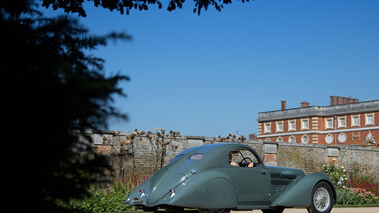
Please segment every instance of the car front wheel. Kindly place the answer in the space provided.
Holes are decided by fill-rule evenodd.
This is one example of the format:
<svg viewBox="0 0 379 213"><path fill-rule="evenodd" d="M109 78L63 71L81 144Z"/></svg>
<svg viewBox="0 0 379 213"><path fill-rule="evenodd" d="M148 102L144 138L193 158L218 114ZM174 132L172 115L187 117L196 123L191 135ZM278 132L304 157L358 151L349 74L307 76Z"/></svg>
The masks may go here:
<svg viewBox="0 0 379 213"><path fill-rule="evenodd" d="M330 213L331 210L333 205L333 193L332 189L328 183L324 182L319 182L314 188L312 193L312 197L311 206L307 209L309 213Z"/></svg>
<svg viewBox="0 0 379 213"><path fill-rule="evenodd" d="M198 209L198 212L201 213L230 213L230 209Z"/></svg>

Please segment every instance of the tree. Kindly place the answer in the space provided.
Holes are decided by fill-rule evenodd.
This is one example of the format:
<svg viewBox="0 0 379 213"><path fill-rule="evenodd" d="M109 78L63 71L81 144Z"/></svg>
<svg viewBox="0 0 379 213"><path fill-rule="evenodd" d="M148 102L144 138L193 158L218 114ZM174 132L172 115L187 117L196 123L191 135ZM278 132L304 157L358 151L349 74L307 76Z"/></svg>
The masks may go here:
<svg viewBox="0 0 379 213"><path fill-rule="evenodd" d="M111 11L116 10L123 14L125 11L127 15L131 10L136 9L140 10L140 11L149 9L149 5L156 4L160 10L162 7L161 1L157 0L88 0L94 2L94 6L98 7L99 6L111 10ZM47 8L51 6L55 9L62 8L68 13L79 13L79 15L85 17L86 15L83 5L84 0L40 0L44 2L42 5ZM209 6L213 6L217 11L221 11L224 5L231 4L233 0L193 0L195 4L193 11L195 13L197 12L199 16L203 8L206 12ZM167 11L172 11L178 8L182 8L186 0L169 0L167 7ZM243 2L248 2L251 0L240 0Z"/></svg>
<svg viewBox="0 0 379 213"><path fill-rule="evenodd" d="M21 0L17 1L0 1L0 86L2 94L1 113L3 135L9 137L2 142L3 158L3 175L5 179L7 205L12 212L27 212L31 210L42 212L57 212L56 199L66 201L73 197L80 197L86 195L86 187L97 179L108 166L102 157L94 154L90 138L81 139L76 133L81 133L86 129L106 128L108 119L112 117L127 119L126 115L119 113L112 105L114 95L125 96L124 92L117 86L120 81L129 80L128 77L118 74L106 78L104 72L103 59L95 57L87 52L101 46L106 46L108 39L131 39L127 35L114 33L107 36L89 35L87 29L82 26L75 20L62 16L55 18L46 18L39 12L35 10L35 0Z"/></svg>

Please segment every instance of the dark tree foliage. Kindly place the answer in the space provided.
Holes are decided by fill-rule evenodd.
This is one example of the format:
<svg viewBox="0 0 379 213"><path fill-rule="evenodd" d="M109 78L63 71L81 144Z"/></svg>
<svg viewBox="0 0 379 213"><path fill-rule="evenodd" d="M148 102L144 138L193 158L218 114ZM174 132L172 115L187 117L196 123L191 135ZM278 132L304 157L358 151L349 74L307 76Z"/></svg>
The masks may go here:
<svg viewBox="0 0 379 213"><path fill-rule="evenodd" d="M96 7L100 6L107 9L112 10L110 11L117 10L123 15L125 11L128 15L130 11L134 9L143 10L148 10L150 5L156 5L160 10L162 7L162 3L158 0L86 0L89 1L93 1ZM83 5L84 0L39 0L43 2L42 6L47 7L51 6L55 9L62 8L68 13L79 13L79 15L85 17L86 15ZM207 11L208 7L213 6L217 11L221 11L224 5L231 4L233 0L193 0L194 4L193 12L199 15L203 9ZM182 8L186 0L168 0L167 11L172 11L178 8ZM241 0L242 3L251 1L249 0Z"/></svg>
<svg viewBox="0 0 379 213"><path fill-rule="evenodd" d="M106 45L109 38L129 39L126 35L113 33L108 36L101 36L89 35L88 30L82 26L75 20L62 16L55 18L44 18L41 13L33 9L35 5L33 0L19 0L17 1L0 1L0 62L1 114L3 139L1 148L3 152L2 171L4 190L8 212L57 212L56 202L57 198L65 201L73 197L81 197L85 195L87 186L97 180L104 170L108 166L102 157L94 154L91 140L84 142L75 133L82 132L86 129L106 128L108 118L113 117L126 119L126 115L120 114L112 105L114 95L126 96L117 85L120 81L128 80L128 77L117 74L107 78L104 74L103 60L88 54L89 50Z"/></svg>

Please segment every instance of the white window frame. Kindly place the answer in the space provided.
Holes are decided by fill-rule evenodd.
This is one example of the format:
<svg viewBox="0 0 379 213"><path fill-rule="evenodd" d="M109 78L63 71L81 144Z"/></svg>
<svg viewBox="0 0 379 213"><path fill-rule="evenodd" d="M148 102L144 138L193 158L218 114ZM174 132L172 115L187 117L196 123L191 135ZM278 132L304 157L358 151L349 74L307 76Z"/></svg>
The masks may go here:
<svg viewBox="0 0 379 213"><path fill-rule="evenodd" d="M374 113L367 113L369 114L365 114L365 126L368 126L375 125L374 117ZM369 119L367 118L370 116L372 116L372 123L369 123Z"/></svg>
<svg viewBox="0 0 379 213"><path fill-rule="evenodd" d="M264 123L264 133L271 133L271 122L269 123Z"/></svg>
<svg viewBox="0 0 379 213"><path fill-rule="evenodd" d="M308 130L309 128L309 119L308 118L306 119L301 119L301 129L304 130ZM306 126L303 124L306 123Z"/></svg>
<svg viewBox="0 0 379 213"><path fill-rule="evenodd" d="M325 137L325 142L328 144L332 144L334 140L334 138L332 134L327 134ZM327 140L329 136L331 139L331 140L329 143Z"/></svg>
<svg viewBox="0 0 379 213"><path fill-rule="evenodd" d="M279 121L277 122L276 123L276 132L283 132L283 121ZM281 124L281 129L279 128L279 124Z"/></svg>
<svg viewBox="0 0 379 213"><path fill-rule="evenodd" d="M341 143L345 143L347 140L347 135L344 133L340 133L338 136L338 141Z"/></svg>
<svg viewBox="0 0 379 213"><path fill-rule="evenodd" d="M288 139L288 142L291 143L296 143L296 136L295 138L292 134ZM290 139L293 138L295 140L291 142Z"/></svg>
<svg viewBox="0 0 379 213"><path fill-rule="evenodd" d="M351 127L359 127L360 125L360 115L351 115ZM354 118L357 118L358 120L358 124L354 124Z"/></svg>
<svg viewBox="0 0 379 213"><path fill-rule="evenodd" d="M305 144L308 144L310 139L309 136L305 135L303 135L301 139L301 142ZM307 138L307 141L305 141L305 138Z"/></svg>
<svg viewBox="0 0 379 213"><path fill-rule="evenodd" d="M334 121L333 117L329 117L331 118L325 118L325 129L333 129L334 127L333 121ZM331 126L327 125L329 124L330 121Z"/></svg>
<svg viewBox="0 0 379 213"><path fill-rule="evenodd" d="M283 142L283 138L281 137L279 137L275 140L278 142Z"/></svg>
<svg viewBox="0 0 379 213"><path fill-rule="evenodd" d="M288 123L288 131L296 131L296 120L289 120ZM291 128L291 123L295 124L294 125L294 128Z"/></svg>
<svg viewBox="0 0 379 213"><path fill-rule="evenodd" d="M347 122L346 117L347 116L341 116L343 117L338 117L338 128L346 128L347 127L346 122ZM342 126L342 122L340 121L344 120L344 124Z"/></svg>

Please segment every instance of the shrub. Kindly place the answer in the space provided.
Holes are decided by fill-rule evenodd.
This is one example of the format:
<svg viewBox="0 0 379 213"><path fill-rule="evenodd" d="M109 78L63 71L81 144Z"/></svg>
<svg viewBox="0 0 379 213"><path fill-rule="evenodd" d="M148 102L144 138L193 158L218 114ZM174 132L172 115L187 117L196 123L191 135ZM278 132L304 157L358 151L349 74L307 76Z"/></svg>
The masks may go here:
<svg viewBox="0 0 379 213"><path fill-rule="evenodd" d="M125 211L129 209L124 203L124 201L128 195L119 191L115 189L112 185L109 184L105 187L96 186L92 186L89 190L90 195L84 199L73 199L66 203L60 202L62 206L75 212L120 212Z"/></svg>
<svg viewBox="0 0 379 213"><path fill-rule="evenodd" d="M373 193L361 188L351 188L347 189L354 195L354 204L372 204L379 203L379 201L378 197L373 194Z"/></svg>
<svg viewBox="0 0 379 213"><path fill-rule="evenodd" d="M366 176L362 176L360 175L356 172L350 174L349 182L349 186L350 185L355 188L361 188L367 190L368 192L372 192L375 196L379 196L379 184L374 182L374 179Z"/></svg>
<svg viewBox="0 0 379 213"><path fill-rule="evenodd" d="M341 205L354 204L354 200L355 196L348 188L344 188L340 189L336 189L337 193L337 199L336 203Z"/></svg>
<svg viewBox="0 0 379 213"><path fill-rule="evenodd" d="M323 165L322 172L329 176L336 188L346 188L346 187L348 183L348 173L344 167L343 166L339 166L333 163L329 163L331 164Z"/></svg>
<svg viewBox="0 0 379 213"><path fill-rule="evenodd" d="M121 179L113 182L104 186L99 185L95 185L91 186L88 192L89 196L83 199L73 199L67 202L59 201L58 200L58 204L62 207L72 212L94 213L101 212L123 212L129 210L133 208L124 204L124 202L130 193L139 185L144 181L150 177L150 175L143 175L135 173L131 173L128 178Z"/></svg>
<svg viewBox="0 0 379 213"><path fill-rule="evenodd" d="M328 175L336 188L337 192L337 204L345 205L350 204L358 205L367 204L375 204L379 203L379 184L374 182L374 179L366 176L359 175L358 170L348 171L342 166L333 163L329 163L331 164L323 165L322 172Z"/></svg>

